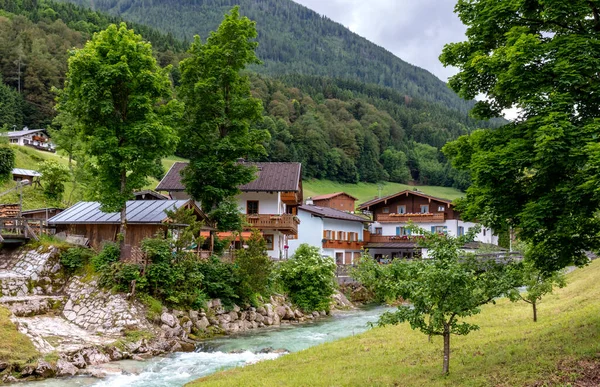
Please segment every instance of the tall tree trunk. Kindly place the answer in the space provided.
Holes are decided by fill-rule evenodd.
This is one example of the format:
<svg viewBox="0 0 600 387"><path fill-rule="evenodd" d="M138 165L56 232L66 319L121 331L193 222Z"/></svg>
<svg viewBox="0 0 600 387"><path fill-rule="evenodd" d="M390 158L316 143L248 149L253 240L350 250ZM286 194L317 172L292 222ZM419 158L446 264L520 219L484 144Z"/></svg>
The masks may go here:
<svg viewBox="0 0 600 387"><path fill-rule="evenodd" d="M449 326L445 326L444 329L443 337L444 343L444 349L443 370L443 374L445 375L449 374L450 351L450 331Z"/></svg>
<svg viewBox="0 0 600 387"><path fill-rule="evenodd" d="M120 214L120 226L119 230L120 238L120 243L119 243L121 255L121 259L124 259L125 248L126 230L127 226L126 215L126 202L121 209ZM127 178L125 169L121 173L121 194L124 194L126 189L126 180Z"/></svg>
<svg viewBox="0 0 600 387"><path fill-rule="evenodd" d="M536 302L534 302L536 301L532 302L533 312L533 321L536 322L537 322L537 311Z"/></svg>

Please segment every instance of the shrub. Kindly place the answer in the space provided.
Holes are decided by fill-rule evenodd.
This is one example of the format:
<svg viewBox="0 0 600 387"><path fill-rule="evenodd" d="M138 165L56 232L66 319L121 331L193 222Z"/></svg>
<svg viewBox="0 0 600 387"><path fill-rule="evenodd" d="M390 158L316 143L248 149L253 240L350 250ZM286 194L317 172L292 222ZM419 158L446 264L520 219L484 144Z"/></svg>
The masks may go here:
<svg viewBox="0 0 600 387"><path fill-rule="evenodd" d="M237 301L239 297L236 291L239 287L240 282L233 265L222 262L217 257L213 256L204 262L199 263L199 269L204 277L204 283L203 285L206 295L211 298L220 298L223 303L228 307Z"/></svg>
<svg viewBox="0 0 600 387"><path fill-rule="evenodd" d="M235 266L237 270L240 282L239 289L239 294L243 301L249 301L253 305L257 294L266 296L268 292L270 279L271 279L273 268L273 263L267 254L265 241L258 231L254 231L252 235L247 241L248 248L238 252L235 262Z"/></svg>
<svg viewBox="0 0 600 387"><path fill-rule="evenodd" d="M12 171L15 166L15 153L13 149L7 146L0 146L0 183L4 183L10 179L10 175Z"/></svg>
<svg viewBox="0 0 600 387"><path fill-rule="evenodd" d="M141 248L152 263L156 264L170 262L173 255L172 250L169 239L159 238L145 238L141 244Z"/></svg>
<svg viewBox="0 0 600 387"><path fill-rule="evenodd" d="M40 164L39 170L42 175L41 180L43 188L43 192L45 197L52 200L61 200L65 189L65 182L69 181L70 171L65 165L60 164L56 161L52 160L47 160Z"/></svg>
<svg viewBox="0 0 600 387"><path fill-rule="evenodd" d="M120 258L120 251L119 247L116 243L108 242L104 244L102 249L99 254L95 256L92 260L92 264L94 268L97 272L101 272L104 267L109 266L113 263L118 262Z"/></svg>
<svg viewBox="0 0 600 387"><path fill-rule="evenodd" d="M306 312L318 310L329 310L330 301L335 289L335 277L336 265L333 258L321 256L318 247L313 247L306 244L302 244L291 259L282 263L279 267L279 274L282 286L285 288L293 303Z"/></svg>
<svg viewBox="0 0 600 387"><path fill-rule="evenodd" d="M61 253L60 261L66 271L70 275L74 273L78 270L84 267L87 262L95 255L92 250L81 247L72 247Z"/></svg>

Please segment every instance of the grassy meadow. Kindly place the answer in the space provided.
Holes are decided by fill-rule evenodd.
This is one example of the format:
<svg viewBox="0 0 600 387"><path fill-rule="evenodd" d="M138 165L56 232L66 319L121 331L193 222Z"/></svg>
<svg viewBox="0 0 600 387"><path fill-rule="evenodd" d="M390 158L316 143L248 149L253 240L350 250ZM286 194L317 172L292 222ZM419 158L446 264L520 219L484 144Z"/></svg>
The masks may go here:
<svg viewBox="0 0 600 387"><path fill-rule="evenodd" d="M373 329L362 334L314 347L273 360L218 373L191 383L187 386L407 386L544 386L548 385L565 386L580 377L579 370L584 371L578 364L594 364L600 361L600 315L599 311L600 287L600 260L568 275L569 286L543 299L539 306L537 323L533 322L530 304L512 303L505 299L500 300L494 305L483 306L481 314L468 319L481 327L468 336L452 336L450 374L446 377L441 375L442 359L442 339L435 336L431 343L423 333L411 330L408 324Z"/></svg>
<svg viewBox="0 0 600 387"><path fill-rule="evenodd" d="M35 361L39 356L39 354L27 336L19 332L14 324L9 320L10 311L4 307L0 307L0 344L0 362L22 365Z"/></svg>

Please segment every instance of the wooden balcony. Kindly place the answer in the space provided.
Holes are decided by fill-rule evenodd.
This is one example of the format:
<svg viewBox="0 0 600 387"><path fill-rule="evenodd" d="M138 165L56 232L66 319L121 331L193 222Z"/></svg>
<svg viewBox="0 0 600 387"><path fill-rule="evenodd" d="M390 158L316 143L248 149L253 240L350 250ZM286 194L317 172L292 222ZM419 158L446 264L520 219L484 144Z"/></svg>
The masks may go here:
<svg viewBox="0 0 600 387"><path fill-rule="evenodd" d="M371 234L369 240L370 243L379 243L402 242L417 242L424 237L421 236L411 236L407 235L403 236L391 236L383 235Z"/></svg>
<svg viewBox="0 0 600 387"><path fill-rule="evenodd" d="M360 241L356 241L334 240L324 239L322 248L327 249L332 249L355 250L361 250L364 246L366 242Z"/></svg>
<svg viewBox="0 0 600 387"><path fill-rule="evenodd" d="M296 216L289 214L284 214L280 215L274 214L248 214L246 217L246 221L248 225L247 229L255 228L261 231L279 231L285 234L298 234L298 228L299 220Z"/></svg>
<svg viewBox="0 0 600 387"><path fill-rule="evenodd" d="M381 223L405 223L411 221L415 223L420 223L443 222L446 220L446 215L443 211L438 213L417 213L395 214L377 214L375 220Z"/></svg>

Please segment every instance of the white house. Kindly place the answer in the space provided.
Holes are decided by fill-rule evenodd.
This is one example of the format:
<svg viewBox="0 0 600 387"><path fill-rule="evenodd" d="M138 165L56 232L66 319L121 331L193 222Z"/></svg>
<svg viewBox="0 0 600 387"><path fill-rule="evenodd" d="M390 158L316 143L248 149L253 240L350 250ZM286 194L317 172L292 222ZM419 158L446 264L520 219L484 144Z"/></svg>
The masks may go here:
<svg viewBox="0 0 600 387"><path fill-rule="evenodd" d="M240 212L244 214L248 225L242 237L248 237L250 229L258 229L267 242L267 249L270 257L274 259L284 259L288 257L288 247L290 242L298 237L298 228L300 221L297 215L297 208L302 202L302 186L301 163L265 163L245 163L257 168L257 176L255 180L239 187L241 192L236 198ZM189 198L181 181L181 172L188 164L183 162L176 162L161 181L156 188L157 191L167 191L172 199L185 199ZM221 237L230 237L231 233L221 233ZM240 241L238 236L235 242L239 246Z"/></svg>
<svg viewBox="0 0 600 387"><path fill-rule="evenodd" d="M9 131L1 134L8 137L10 143L22 146L28 146L43 150L54 152L55 150L54 144L51 142L46 129L30 129L26 127L22 130Z"/></svg>
<svg viewBox="0 0 600 387"><path fill-rule="evenodd" d="M303 243L319 247L322 254L335 258L337 264L355 264L362 253L364 245L365 224L370 221L366 218L332 208L309 205L303 205L298 208L298 215L300 222L298 233L301 238L289 241L289 255L293 255L298 247Z"/></svg>
<svg viewBox="0 0 600 387"><path fill-rule="evenodd" d="M476 223L463 221L460 217L460 213L454 209L451 201L427 195L417 191L406 190L386 197L372 200L360 205L358 209L372 214L373 222L370 227L370 236L366 246L373 257L378 260L386 260L398 257L410 258L422 255L426 256L427 252L419 248L414 234L408 228L409 221L427 231L457 236L463 235L474 227L480 227ZM498 238L491 229L482 227L480 231L474 240L485 244L498 245Z"/></svg>

